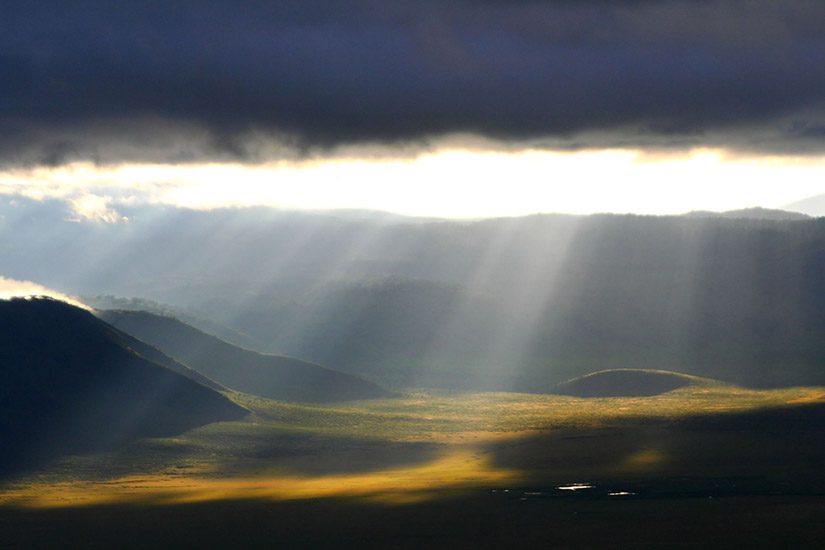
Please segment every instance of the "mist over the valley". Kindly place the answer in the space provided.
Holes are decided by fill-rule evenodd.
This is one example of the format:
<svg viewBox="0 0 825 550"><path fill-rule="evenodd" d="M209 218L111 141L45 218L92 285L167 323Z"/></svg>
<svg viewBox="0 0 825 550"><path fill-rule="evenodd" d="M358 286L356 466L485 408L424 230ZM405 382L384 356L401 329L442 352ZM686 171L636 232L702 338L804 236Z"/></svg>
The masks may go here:
<svg viewBox="0 0 825 550"><path fill-rule="evenodd" d="M786 216L747 211L737 216L542 215L472 221L429 220L353 212L299 212L260 208L201 211L147 206L121 210L128 220L113 224L71 221L65 203L18 200L1 204L0 273L20 279L29 279L83 298L89 305L103 309L146 309L173 315L243 347L296 357L354 374L389 387L430 387L546 391L565 380L600 369L636 367L674 370L751 386L782 386L823 383L825 301L820 290L825 264L825 220Z"/></svg>

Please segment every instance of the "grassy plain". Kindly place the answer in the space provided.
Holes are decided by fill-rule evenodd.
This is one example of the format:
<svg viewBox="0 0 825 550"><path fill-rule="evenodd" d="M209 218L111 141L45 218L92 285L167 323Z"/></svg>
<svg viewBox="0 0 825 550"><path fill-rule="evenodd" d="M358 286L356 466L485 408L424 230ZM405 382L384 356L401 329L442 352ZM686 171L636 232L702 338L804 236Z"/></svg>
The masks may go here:
<svg viewBox="0 0 825 550"><path fill-rule="evenodd" d="M532 394L413 391L392 399L344 403L333 407L284 403L235 394L230 397L253 412L243 420L208 425L173 438L143 439L109 452L64 457L48 465L5 479L0 488L0 547L166 548L289 547L417 548L552 547L646 548L657 547L821 547L825 540L825 387L758 391L707 383L644 398L581 398Z"/></svg>
<svg viewBox="0 0 825 550"><path fill-rule="evenodd" d="M246 419L209 425L172 438L144 439L110 452L64 457L46 466L5 480L0 493L0 506L40 508L139 503L168 504L223 500L291 500L347 497L394 504L435 499L449 491L523 489L528 493L557 494L556 486L581 481L638 494L729 491L808 491L821 488L818 466L825 457L825 443L820 443L825 427L825 388L795 388L759 391L718 384L690 386L650 398L581 398L534 394L413 391L395 398L344 403L333 407L278 402L235 393L230 397L253 412Z"/></svg>

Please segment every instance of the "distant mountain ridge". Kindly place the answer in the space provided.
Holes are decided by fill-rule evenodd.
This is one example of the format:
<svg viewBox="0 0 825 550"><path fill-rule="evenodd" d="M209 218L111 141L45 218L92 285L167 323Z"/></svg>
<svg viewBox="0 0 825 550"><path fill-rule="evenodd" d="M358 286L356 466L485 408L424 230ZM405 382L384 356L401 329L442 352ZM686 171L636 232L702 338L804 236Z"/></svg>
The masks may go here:
<svg viewBox="0 0 825 550"><path fill-rule="evenodd" d="M293 358L255 352L234 346L171 317L161 316L146 312L102 310L95 313L103 320L155 346L201 373L235 390L274 399L292 401L329 402L364 399L389 396L388 392L376 385L354 376Z"/></svg>
<svg viewBox="0 0 825 550"><path fill-rule="evenodd" d="M820 194L796 201L785 206L786 209L802 212L814 217L821 217L825 216L825 194Z"/></svg>
<svg viewBox="0 0 825 550"><path fill-rule="evenodd" d="M12 465L26 459L68 451L75 452L116 445L137 437L173 435L208 423L240 418L248 412L224 396L186 376L153 362L151 358L163 360L160 353L113 328L84 310L51 298L0 300L0 442L0 467Z"/></svg>
<svg viewBox="0 0 825 550"><path fill-rule="evenodd" d="M714 218L737 219L745 219L775 221L788 221L807 220L812 217L802 212L780 209L770 209L758 207L747 208L720 212L704 211L692 211L684 214L684 217L695 218Z"/></svg>

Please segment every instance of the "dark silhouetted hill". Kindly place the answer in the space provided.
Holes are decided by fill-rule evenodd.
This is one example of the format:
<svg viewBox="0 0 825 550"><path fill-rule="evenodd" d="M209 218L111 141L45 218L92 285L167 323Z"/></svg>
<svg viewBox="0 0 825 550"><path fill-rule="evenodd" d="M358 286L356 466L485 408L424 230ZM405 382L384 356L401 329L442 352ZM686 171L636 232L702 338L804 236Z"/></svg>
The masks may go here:
<svg viewBox="0 0 825 550"><path fill-rule="evenodd" d="M98 311L97 315L109 323L155 346L194 369L230 388L247 393L281 400L315 402L327 402L365 399L387 396L388 392L373 384L357 377L293 358L255 352L236 347L173 318L137 311Z"/></svg>
<svg viewBox="0 0 825 550"><path fill-rule="evenodd" d="M559 384L554 393L579 397L621 397L652 396L657 395L690 385L703 385L714 382L710 380L675 372L649 369L611 369L591 373Z"/></svg>
<svg viewBox="0 0 825 550"><path fill-rule="evenodd" d="M0 300L0 442L0 468L19 467L30 459L47 458L56 454L112 447L136 437L170 436L208 423L240 418L248 412L219 393L150 360L162 357L157 350L144 356L137 351L149 352L152 348L135 346L136 341L81 309L51 298Z"/></svg>

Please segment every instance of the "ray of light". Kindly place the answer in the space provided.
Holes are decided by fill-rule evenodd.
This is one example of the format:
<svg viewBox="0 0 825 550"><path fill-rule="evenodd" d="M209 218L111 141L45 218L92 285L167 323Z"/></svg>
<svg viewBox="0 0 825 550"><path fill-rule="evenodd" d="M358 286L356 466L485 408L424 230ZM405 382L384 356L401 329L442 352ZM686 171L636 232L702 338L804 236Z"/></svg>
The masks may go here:
<svg viewBox="0 0 825 550"><path fill-rule="evenodd" d="M439 331L441 338L427 350L431 363L444 365L457 360L444 351L451 349L451 341L466 338L467 328L492 323L488 329L481 329L486 339L476 344L484 350L484 357L464 366L475 370L467 376L477 376L485 387L510 387L518 378L530 351L531 342L546 325L546 313L558 292L570 290L559 288L558 273L564 267L569 247L577 234L576 221L566 219L549 227L543 226L534 227L519 220L488 221L485 228L490 234L482 250L477 251L473 266L464 280L462 298ZM478 309L485 299L489 299L494 312ZM530 247L532 253L526 255L518 253L526 247ZM493 314L496 320L486 318Z"/></svg>

